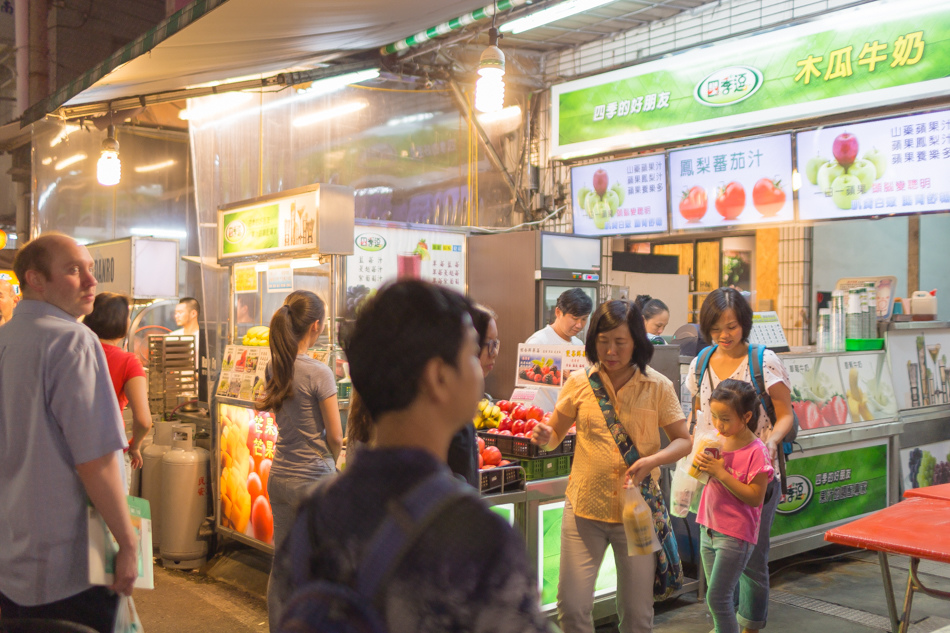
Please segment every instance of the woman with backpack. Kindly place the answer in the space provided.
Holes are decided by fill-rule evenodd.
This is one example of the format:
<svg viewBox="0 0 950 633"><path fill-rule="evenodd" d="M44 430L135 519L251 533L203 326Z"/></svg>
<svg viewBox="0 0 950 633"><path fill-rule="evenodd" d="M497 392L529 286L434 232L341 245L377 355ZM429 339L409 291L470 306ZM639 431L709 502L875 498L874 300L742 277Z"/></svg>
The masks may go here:
<svg viewBox="0 0 950 633"><path fill-rule="evenodd" d="M771 420L764 406L759 406L756 434L767 446L776 474L779 470L778 460L783 439L792 431L794 424L789 376L783 364L774 352L765 349L762 355L761 370L762 385L756 385L753 375L759 349L750 345L748 341L752 326L753 312L745 298L734 288L718 288L707 296L700 310L700 332L704 339L713 342L712 352L704 350L692 361L687 380L694 404L694 439L715 432L710 409L710 395L722 380L731 379L748 382L758 389L764 387L774 406L775 420ZM780 477L774 477L767 487L757 542L739 581L738 621L745 633L753 633L765 627L768 613L769 583L768 563L770 530L781 495ZM702 372L697 385L697 371Z"/></svg>

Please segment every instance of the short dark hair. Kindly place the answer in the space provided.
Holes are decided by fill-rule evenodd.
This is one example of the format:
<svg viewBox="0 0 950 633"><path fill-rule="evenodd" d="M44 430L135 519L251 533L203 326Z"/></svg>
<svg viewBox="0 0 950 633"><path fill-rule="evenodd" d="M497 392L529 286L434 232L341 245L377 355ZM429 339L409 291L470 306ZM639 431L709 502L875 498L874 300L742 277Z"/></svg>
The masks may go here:
<svg viewBox="0 0 950 633"><path fill-rule="evenodd" d="M246 307L248 312L249 317L256 321L260 318L260 299L258 294L237 294L237 303Z"/></svg>
<svg viewBox="0 0 950 633"><path fill-rule="evenodd" d="M636 296L635 303L640 310L645 320L649 320L665 312L669 313L669 308L664 302L659 299L652 298L650 295L645 294Z"/></svg>
<svg viewBox="0 0 950 633"><path fill-rule="evenodd" d="M589 296L580 288L573 288L561 293L557 300L556 308L560 309L562 313L569 314L576 317L584 317L589 316L593 308L593 303Z"/></svg>
<svg viewBox="0 0 950 633"><path fill-rule="evenodd" d="M353 387L360 395L373 420L377 421L383 414L408 408L418 395L421 376L430 359L438 358L455 367L471 323L470 311L473 305L467 298L453 291L424 281L407 279L388 284L364 304L355 321L344 337L343 346L349 365Z"/></svg>
<svg viewBox="0 0 950 633"><path fill-rule="evenodd" d="M14 272L21 285L27 287L26 274L28 270L35 270L41 273L48 281L51 277L52 248L56 240L52 238L62 237L70 238L64 234L57 232L46 232L32 240L16 252L13 265Z"/></svg>
<svg viewBox="0 0 950 633"><path fill-rule="evenodd" d="M751 411L752 417L747 421L747 426L753 433L757 430L759 415L759 401L754 387L750 383L732 379L725 379L719 383L708 399L731 407L741 418Z"/></svg>
<svg viewBox="0 0 950 633"><path fill-rule="evenodd" d="M621 300L611 300L600 305L592 316L585 346L586 359L593 364L599 362L596 346L598 334L612 330L625 324L628 328L634 343L634 350L630 363L644 372L653 355L654 347L647 336L643 317L638 307L632 302Z"/></svg>
<svg viewBox="0 0 950 633"><path fill-rule="evenodd" d="M481 304L473 304L469 312L473 325L478 335L479 350L484 349L487 342L487 334L489 325L492 319L497 321L497 314L490 308Z"/></svg>
<svg viewBox="0 0 950 633"><path fill-rule="evenodd" d="M190 297L185 297L180 299L178 303L186 305L187 309L196 311L197 317L200 317L201 313L200 305L196 298Z"/></svg>
<svg viewBox="0 0 950 633"><path fill-rule="evenodd" d="M95 297L93 311L83 319L83 324L93 331L99 339L108 340L123 338L128 333L130 300L127 296L111 292L102 292Z"/></svg>
<svg viewBox="0 0 950 633"><path fill-rule="evenodd" d="M753 320L753 310L745 298L737 289L726 287L713 290L705 299L700 310L700 332L705 340L711 342L712 338L710 333L712 329L720 319L725 311L730 309L734 312L742 330L742 342L748 342Z"/></svg>

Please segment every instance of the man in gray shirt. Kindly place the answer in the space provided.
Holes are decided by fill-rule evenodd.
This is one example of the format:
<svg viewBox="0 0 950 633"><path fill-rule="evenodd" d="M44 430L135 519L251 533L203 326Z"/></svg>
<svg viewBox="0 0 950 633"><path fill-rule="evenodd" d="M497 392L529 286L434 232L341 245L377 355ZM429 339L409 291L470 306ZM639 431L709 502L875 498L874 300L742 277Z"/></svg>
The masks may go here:
<svg viewBox="0 0 950 633"><path fill-rule="evenodd" d="M13 265L24 295L12 319L0 329L0 482L0 624L16 618L48 618L77 622L106 633L113 629L119 594L130 595L137 572L137 541L125 497L120 452L128 446L103 350L92 331L78 323L78 319L92 311L97 283L93 275L93 262L86 248L62 234L45 234L27 244L17 255ZM113 587L91 587L88 578L87 499L98 509L119 544Z"/></svg>

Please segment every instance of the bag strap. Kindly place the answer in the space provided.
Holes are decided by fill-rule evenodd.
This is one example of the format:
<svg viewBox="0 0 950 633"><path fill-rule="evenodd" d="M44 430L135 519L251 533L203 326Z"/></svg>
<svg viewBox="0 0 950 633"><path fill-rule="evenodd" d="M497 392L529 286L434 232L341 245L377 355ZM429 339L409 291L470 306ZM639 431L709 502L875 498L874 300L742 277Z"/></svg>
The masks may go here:
<svg viewBox="0 0 950 633"><path fill-rule="evenodd" d="M404 556L433 521L451 505L463 498L474 496L474 488L447 476L440 470L413 487L399 499L391 503L386 516L368 544L356 576L356 591L367 599L374 600L379 589L389 577ZM290 534L291 576L296 586L304 586L310 579L310 558L312 553L310 528L311 524L309 507L305 506L298 514Z"/></svg>
<svg viewBox="0 0 950 633"><path fill-rule="evenodd" d="M763 371L765 346L760 344L749 344L749 365L752 376L752 383L759 398L766 412L770 422L774 428L777 418L773 402L766 388Z"/></svg>
<svg viewBox="0 0 950 633"><path fill-rule="evenodd" d="M691 416L692 421L689 428L690 434L692 434L698 421L698 412L700 407L701 399L702 380L707 371L711 357L718 345L712 345L702 349L697 356L695 371L695 381L697 388L696 394L693 397ZM711 377L710 379L710 388L712 389Z"/></svg>
<svg viewBox="0 0 950 633"><path fill-rule="evenodd" d="M598 372L592 367L587 369L588 380L595 395L611 434L625 462L629 466L639 459L640 455L626 431L620 423L615 409L611 401L608 393Z"/></svg>

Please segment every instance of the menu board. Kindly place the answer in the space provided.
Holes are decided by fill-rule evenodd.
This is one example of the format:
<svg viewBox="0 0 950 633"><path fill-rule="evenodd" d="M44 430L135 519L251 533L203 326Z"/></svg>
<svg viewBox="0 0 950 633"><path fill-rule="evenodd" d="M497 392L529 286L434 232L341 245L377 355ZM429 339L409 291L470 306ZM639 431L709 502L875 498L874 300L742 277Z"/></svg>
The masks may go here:
<svg viewBox="0 0 950 633"><path fill-rule="evenodd" d="M667 231L667 205L666 164L665 155L655 155L575 167L571 169L574 233L581 235L605 235L654 233Z"/></svg>
<svg viewBox="0 0 950 633"><path fill-rule="evenodd" d="M446 286L464 294L466 287L466 277L465 234L456 232L415 230L380 226L356 225L355 230L355 247L354 254L346 258L347 291L346 312L348 316L354 315L357 306L385 283L400 278L415 278Z"/></svg>
<svg viewBox="0 0 950 633"><path fill-rule="evenodd" d="M884 351L872 353L841 355L837 357L840 371L851 415L854 421L867 421L896 418L898 408Z"/></svg>
<svg viewBox="0 0 950 633"><path fill-rule="evenodd" d="M516 387L561 387L572 372L584 370L587 366L584 346L566 345L546 345L518 344L516 379Z"/></svg>
<svg viewBox="0 0 950 633"><path fill-rule="evenodd" d="M798 418L801 430L806 431L847 424L851 421L845 391L842 385L839 370L834 357L813 356L803 357L791 357L783 356L782 359L790 377L792 407Z"/></svg>
<svg viewBox="0 0 950 633"><path fill-rule="evenodd" d="M672 193L672 229L683 229L720 227L793 221L791 145L791 135L785 134L723 144L709 145L670 152L670 186Z"/></svg>
<svg viewBox="0 0 950 633"><path fill-rule="evenodd" d="M270 359L270 348L265 346L251 346L229 345L225 348L221 371L216 392L216 396L235 398L250 402L256 401L262 392L266 378L266 369Z"/></svg>
<svg viewBox="0 0 950 633"><path fill-rule="evenodd" d="M950 165L950 111L936 112L826 128L797 134L797 164L803 176L799 197L799 219L814 220L950 210L950 181L946 178Z"/></svg>

